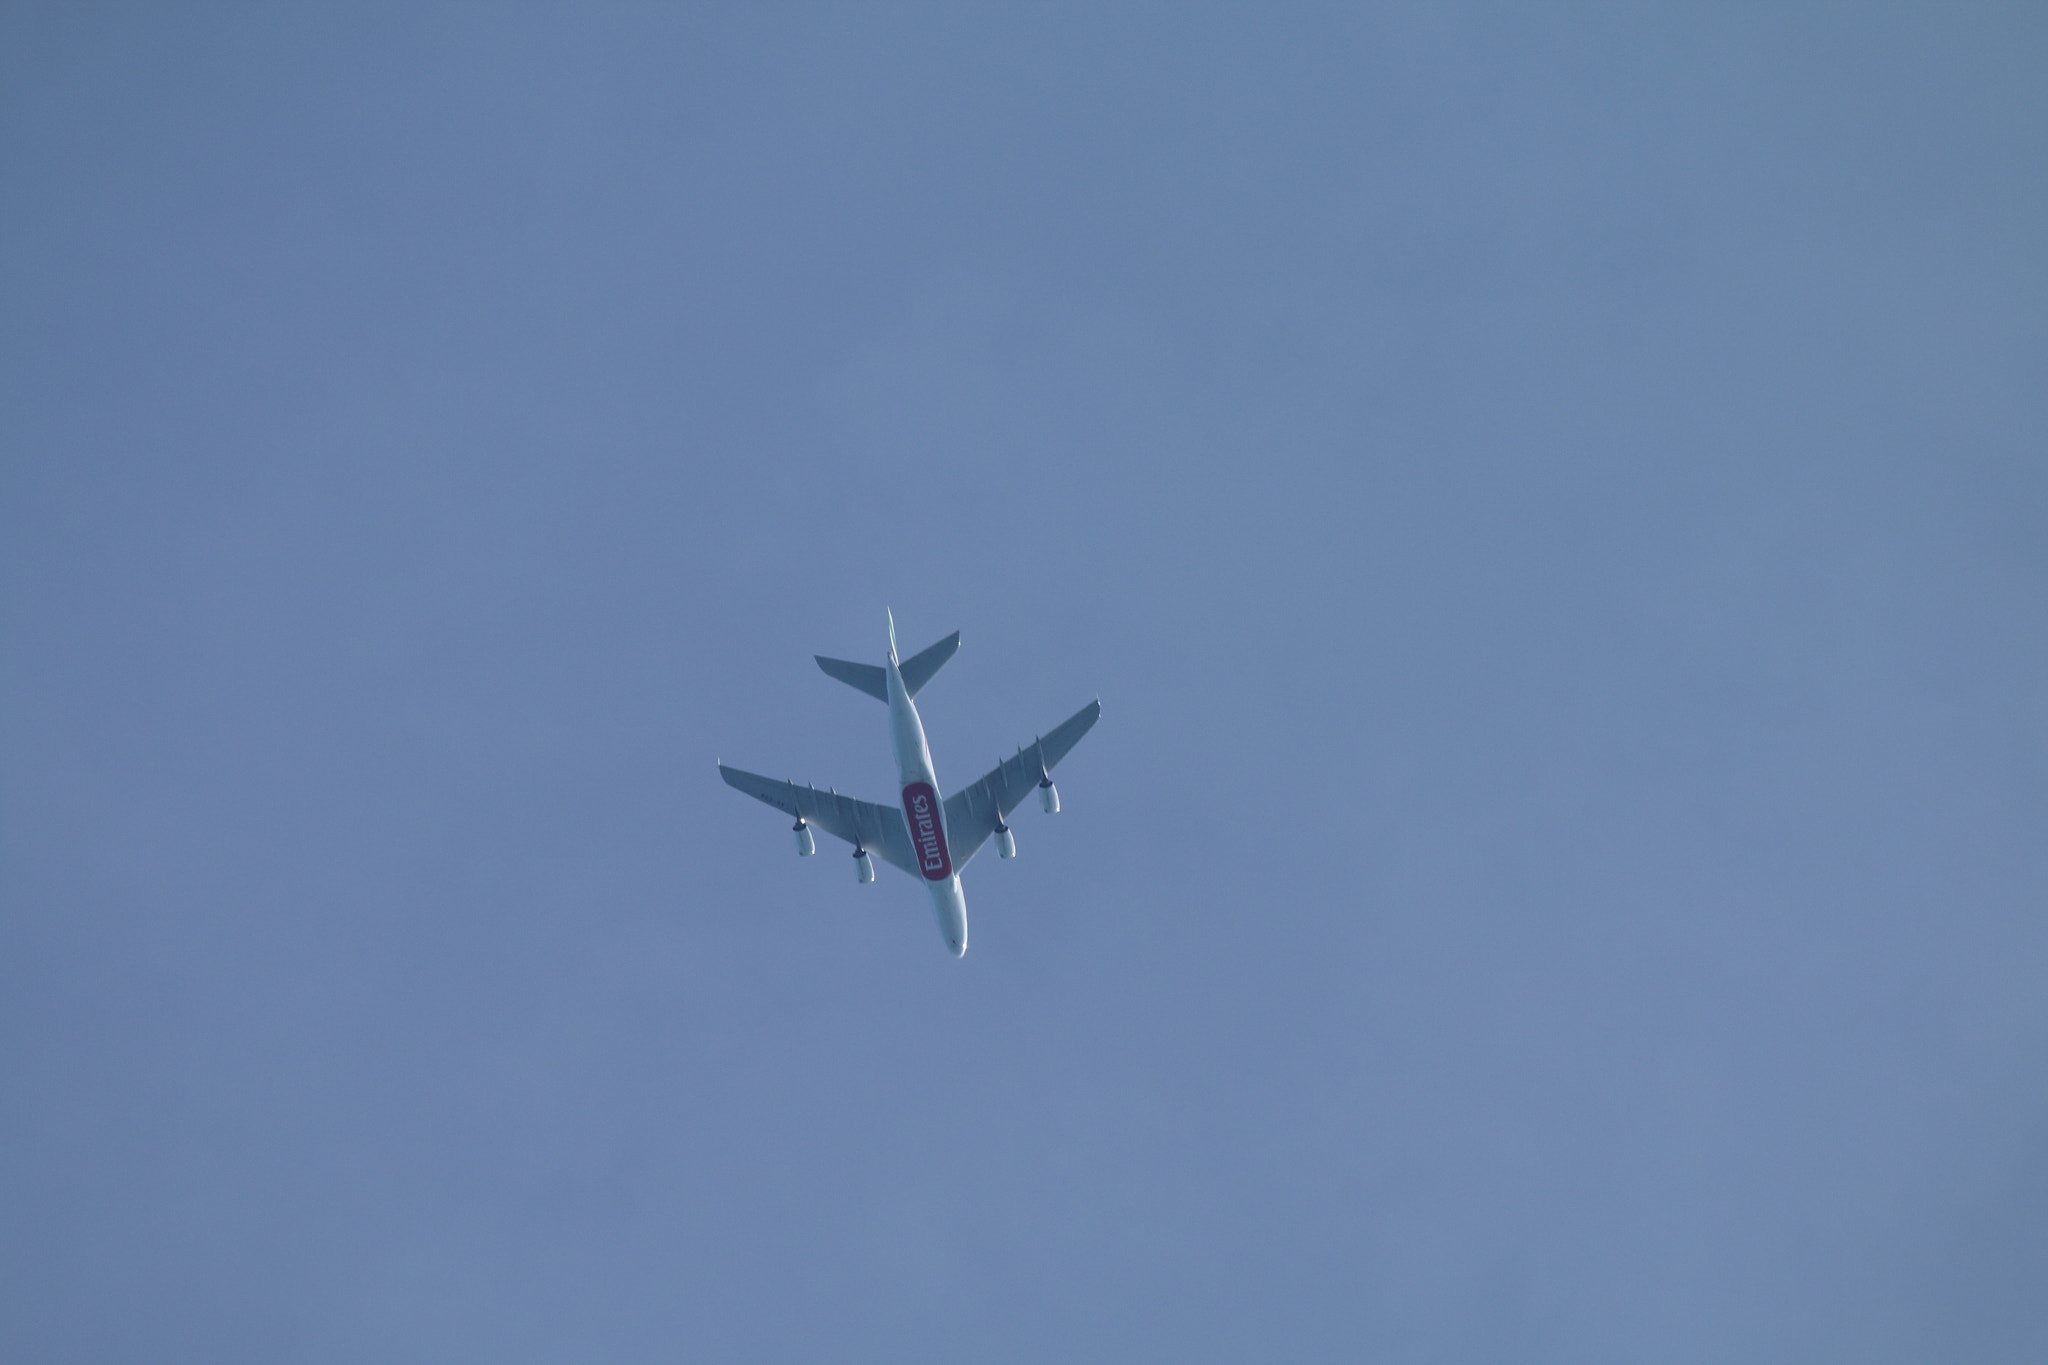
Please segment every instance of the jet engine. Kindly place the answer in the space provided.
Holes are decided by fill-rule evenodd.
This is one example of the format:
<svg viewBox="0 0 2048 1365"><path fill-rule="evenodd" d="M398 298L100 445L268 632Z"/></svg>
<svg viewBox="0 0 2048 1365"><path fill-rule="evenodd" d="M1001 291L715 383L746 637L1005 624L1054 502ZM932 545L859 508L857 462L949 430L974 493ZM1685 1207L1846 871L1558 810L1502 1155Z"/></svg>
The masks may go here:
<svg viewBox="0 0 2048 1365"><path fill-rule="evenodd" d="M856 867L858 881L862 884L872 883L875 879L875 873L872 860L867 852L863 849L856 849L853 855Z"/></svg>
<svg viewBox="0 0 2048 1365"><path fill-rule="evenodd" d="M1046 814L1057 814L1060 810L1059 796L1055 785L1050 778L1046 776L1039 785L1039 795L1042 808Z"/></svg>
<svg viewBox="0 0 2048 1365"><path fill-rule="evenodd" d="M1015 839L1012 830L1005 824L1000 824L995 830L999 855L1003 858L1014 858L1017 854Z"/></svg>
<svg viewBox="0 0 2048 1365"><path fill-rule="evenodd" d="M815 841L806 820L799 818L793 827L794 839L797 852L801 856L812 856L815 852Z"/></svg>

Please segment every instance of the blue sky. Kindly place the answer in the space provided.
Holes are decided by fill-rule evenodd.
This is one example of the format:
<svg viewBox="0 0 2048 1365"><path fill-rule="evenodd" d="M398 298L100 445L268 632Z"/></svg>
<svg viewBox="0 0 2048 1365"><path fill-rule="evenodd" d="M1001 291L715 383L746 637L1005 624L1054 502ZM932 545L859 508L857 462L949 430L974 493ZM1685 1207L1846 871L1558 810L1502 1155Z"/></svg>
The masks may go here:
<svg viewBox="0 0 2048 1365"><path fill-rule="evenodd" d="M2048 1348L2048 837L2048 85L2048 23L2030 6L1501 7L194 7L12 6L0 19L0 1354L25 1360L2039 1360ZM1104 719L1061 769L1064 814L1018 821L1022 857L968 870L974 951L953 963L907 878L860 887L836 845L800 863L781 820L718 782L713 759L886 798L892 776L882 708L816 672L811 654L879 658L887 606L913 649L957 627L966 645L921 699L942 784L958 785L1098 694Z"/></svg>

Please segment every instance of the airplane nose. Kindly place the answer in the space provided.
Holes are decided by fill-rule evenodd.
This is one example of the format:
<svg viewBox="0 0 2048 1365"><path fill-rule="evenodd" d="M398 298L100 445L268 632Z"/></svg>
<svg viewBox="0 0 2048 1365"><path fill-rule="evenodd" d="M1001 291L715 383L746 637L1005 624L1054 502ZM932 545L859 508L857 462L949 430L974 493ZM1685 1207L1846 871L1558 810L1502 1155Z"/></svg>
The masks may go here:
<svg viewBox="0 0 2048 1365"><path fill-rule="evenodd" d="M966 943L964 938L949 940L949 947L955 959L964 957L967 947Z"/></svg>

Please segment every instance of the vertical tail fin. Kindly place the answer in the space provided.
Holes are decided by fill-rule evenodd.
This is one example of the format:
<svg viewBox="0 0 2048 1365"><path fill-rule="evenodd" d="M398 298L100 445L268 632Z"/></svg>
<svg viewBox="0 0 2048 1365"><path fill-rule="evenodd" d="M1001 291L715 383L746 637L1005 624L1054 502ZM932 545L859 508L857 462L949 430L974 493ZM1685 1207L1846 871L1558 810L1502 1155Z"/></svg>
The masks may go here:
<svg viewBox="0 0 2048 1365"><path fill-rule="evenodd" d="M893 611L885 608L888 618L889 658L892 663L898 662L898 654L895 629L893 619Z"/></svg>

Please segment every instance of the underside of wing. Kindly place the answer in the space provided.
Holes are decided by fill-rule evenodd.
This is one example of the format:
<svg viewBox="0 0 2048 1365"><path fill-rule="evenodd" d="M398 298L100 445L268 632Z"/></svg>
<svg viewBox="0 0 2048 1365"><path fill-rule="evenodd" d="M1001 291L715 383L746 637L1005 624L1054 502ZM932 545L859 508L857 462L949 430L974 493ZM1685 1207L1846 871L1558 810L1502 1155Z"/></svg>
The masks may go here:
<svg viewBox="0 0 2048 1365"><path fill-rule="evenodd" d="M963 867L1010 813L1021 804L1100 717L1100 700L1090 703L1054 729L997 766L977 782L948 796L944 802L948 840L956 867Z"/></svg>
<svg viewBox="0 0 2048 1365"><path fill-rule="evenodd" d="M920 876L902 811L841 795L833 791L777 780L719 764L722 778L732 787L870 853L911 874Z"/></svg>

